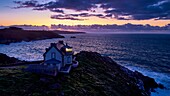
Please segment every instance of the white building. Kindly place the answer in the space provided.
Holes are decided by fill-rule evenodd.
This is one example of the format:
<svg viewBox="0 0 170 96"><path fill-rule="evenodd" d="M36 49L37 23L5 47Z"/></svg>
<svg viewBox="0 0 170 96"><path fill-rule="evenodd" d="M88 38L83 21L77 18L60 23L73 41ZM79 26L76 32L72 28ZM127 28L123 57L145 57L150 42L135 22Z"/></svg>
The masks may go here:
<svg viewBox="0 0 170 96"><path fill-rule="evenodd" d="M69 46L62 41L57 42L59 43L51 43L51 46L48 48L47 48L45 53L43 54L44 58L44 65L46 65L56 67L59 72L68 73L69 73L70 69L71 71L71 67L73 64L73 52L72 47Z"/></svg>

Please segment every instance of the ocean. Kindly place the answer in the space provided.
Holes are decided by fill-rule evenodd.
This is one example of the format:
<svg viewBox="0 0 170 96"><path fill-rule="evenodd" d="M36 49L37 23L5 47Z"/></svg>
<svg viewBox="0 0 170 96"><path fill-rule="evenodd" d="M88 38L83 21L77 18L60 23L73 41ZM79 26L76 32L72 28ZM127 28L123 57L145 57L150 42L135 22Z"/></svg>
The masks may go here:
<svg viewBox="0 0 170 96"><path fill-rule="evenodd" d="M11 43L10 45L6 45L0 44L0 53L2 53L6 54L11 57L15 57L21 60L31 61L42 60L43 60L43 53L45 52L45 48L49 48L51 42L52 43L58 42L58 40L63 40L73 47L75 52L86 51L92 51L97 52L103 55L104 56L108 56L112 58L114 60L121 65L126 67L132 70L136 70L142 73L147 76L149 76L153 78L159 83L161 83L165 85L169 90L165 90L156 89L157 93L152 93L152 96L170 96L170 34L111 34L113 33L105 34L92 34L88 33L90 34L77 34L65 35L66 38L58 39L53 39L41 40L29 42ZM76 36L76 38L69 38L72 36Z"/></svg>

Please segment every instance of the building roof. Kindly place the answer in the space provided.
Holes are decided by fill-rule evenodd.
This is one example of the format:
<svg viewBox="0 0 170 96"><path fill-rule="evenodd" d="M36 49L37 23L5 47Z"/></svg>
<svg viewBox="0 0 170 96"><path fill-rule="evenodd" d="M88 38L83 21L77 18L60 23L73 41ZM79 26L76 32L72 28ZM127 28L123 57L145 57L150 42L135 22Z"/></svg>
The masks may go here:
<svg viewBox="0 0 170 96"><path fill-rule="evenodd" d="M68 46L66 42L66 46L65 44L62 48L73 48L69 46Z"/></svg>
<svg viewBox="0 0 170 96"><path fill-rule="evenodd" d="M54 47L54 48L60 52L60 54L62 54L63 55L61 51L61 50L58 49L56 45L56 43L51 43L50 47L46 49L46 52L42 55L45 56L50 49Z"/></svg>
<svg viewBox="0 0 170 96"><path fill-rule="evenodd" d="M60 48L62 49L58 49L57 47L57 43L51 43L50 47L46 49L46 52L42 55L45 56L50 49L54 47L54 48L60 52L60 54L65 55L70 55L74 53L70 52L66 52L65 49L68 48L73 48L69 46L68 45L63 43L63 41L61 41L57 42L64 45Z"/></svg>

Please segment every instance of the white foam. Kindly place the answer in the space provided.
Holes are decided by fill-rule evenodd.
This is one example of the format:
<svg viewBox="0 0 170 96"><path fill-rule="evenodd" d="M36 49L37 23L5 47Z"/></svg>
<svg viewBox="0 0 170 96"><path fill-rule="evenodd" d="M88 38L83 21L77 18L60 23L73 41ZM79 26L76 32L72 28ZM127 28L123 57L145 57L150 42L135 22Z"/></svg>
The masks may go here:
<svg viewBox="0 0 170 96"><path fill-rule="evenodd" d="M163 84L167 89L161 89L157 88L156 91L157 92L151 92L151 96L170 96L170 75L169 74L161 73L154 72L150 70L150 71L143 68L136 67L132 66L124 66L127 68L133 71L135 71L135 70L141 73L146 76L148 76L155 79L156 82L159 83Z"/></svg>

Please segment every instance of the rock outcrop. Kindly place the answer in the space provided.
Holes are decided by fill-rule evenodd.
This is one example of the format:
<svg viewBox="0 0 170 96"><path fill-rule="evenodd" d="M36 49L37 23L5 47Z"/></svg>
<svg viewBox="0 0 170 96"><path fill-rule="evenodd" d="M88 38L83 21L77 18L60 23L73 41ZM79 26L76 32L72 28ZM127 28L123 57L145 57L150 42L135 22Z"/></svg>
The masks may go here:
<svg viewBox="0 0 170 96"><path fill-rule="evenodd" d="M81 68L83 68L85 72L81 72L84 73L91 74L89 75L96 79L97 79L94 83L94 85L103 84L105 85L103 86L101 86L103 90L103 91L106 95L117 94L117 96L149 96L152 90L153 92L154 90L154 88L164 88L163 85L159 84L156 83L154 79L144 75L137 71L134 72L120 65L119 65L110 58L108 57L102 57L99 53L93 52L87 52L83 51L78 54L77 55L77 59L83 67ZM97 82L99 83L96 83Z"/></svg>
<svg viewBox="0 0 170 96"><path fill-rule="evenodd" d="M34 64L38 64L44 62L42 61L28 61L30 62L26 61L22 61L17 59L16 58L7 56L6 54L0 53L0 67L4 67L17 66L21 65Z"/></svg>
<svg viewBox="0 0 170 96"><path fill-rule="evenodd" d="M7 65L12 63L13 64L14 63L21 62L21 61L13 57L8 57L7 55L0 53L0 66L3 65Z"/></svg>

